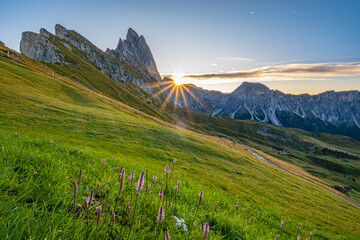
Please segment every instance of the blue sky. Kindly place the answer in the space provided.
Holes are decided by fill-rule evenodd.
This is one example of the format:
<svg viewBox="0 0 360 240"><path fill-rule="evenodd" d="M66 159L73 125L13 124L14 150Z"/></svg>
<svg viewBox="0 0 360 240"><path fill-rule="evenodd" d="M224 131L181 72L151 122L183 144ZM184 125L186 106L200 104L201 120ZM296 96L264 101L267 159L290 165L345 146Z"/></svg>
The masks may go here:
<svg viewBox="0 0 360 240"><path fill-rule="evenodd" d="M180 81L187 81L206 88L230 92L244 81L260 81L271 87L287 92L298 93L305 92L314 93L331 89L338 90L360 89L360 1L321 0L304 0L222 1L185 1L162 1L158 0L136 1L105 0L99 1L46 1L34 0L30 1L2 0L0 4L0 40L13 49L18 50L22 31L38 31L42 26L53 33L55 24L59 23L82 34L103 50L116 47L119 37L124 38L129 27L135 29L140 35L144 35L152 51L161 74L173 74ZM228 77L225 73L259 72L260 68L261 74L245 77ZM325 75L322 71L312 75L314 67L320 66L325 65ZM310 69L305 71L286 71L293 68ZM184 78L183 75L190 75L194 78ZM203 74L213 74L210 79ZM336 72L332 69L336 66ZM268 69L272 69L269 74Z"/></svg>

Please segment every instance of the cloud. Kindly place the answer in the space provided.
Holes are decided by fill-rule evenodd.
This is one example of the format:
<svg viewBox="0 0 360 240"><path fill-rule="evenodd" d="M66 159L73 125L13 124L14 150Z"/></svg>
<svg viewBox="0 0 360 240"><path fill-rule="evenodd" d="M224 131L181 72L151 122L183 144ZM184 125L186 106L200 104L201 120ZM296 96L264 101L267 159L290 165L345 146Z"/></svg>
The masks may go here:
<svg viewBox="0 0 360 240"><path fill-rule="evenodd" d="M224 61L230 62L237 61L242 61L251 62L255 60L251 58L238 57L226 56L224 57L218 57L219 60Z"/></svg>
<svg viewBox="0 0 360 240"><path fill-rule="evenodd" d="M253 10L252 12L251 10L250 14L254 14Z"/></svg>
<svg viewBox="0 0 360 240"><path fill-rule="evenodd" d="M290 64L274 66L266 66L261 68L251 69L247 71L240 71L232 72L197 74L183 76L186 78L190 78L199 80L216 79L233 79L256 78L273 78L271 79L277 78L278 80L287 79L287 80L291 79L298 80L302 78L305 79L324 79L324 77L333 77L356 76L360 76L360 62L353 62L349 63L327 63L305 64Z"/></svg>

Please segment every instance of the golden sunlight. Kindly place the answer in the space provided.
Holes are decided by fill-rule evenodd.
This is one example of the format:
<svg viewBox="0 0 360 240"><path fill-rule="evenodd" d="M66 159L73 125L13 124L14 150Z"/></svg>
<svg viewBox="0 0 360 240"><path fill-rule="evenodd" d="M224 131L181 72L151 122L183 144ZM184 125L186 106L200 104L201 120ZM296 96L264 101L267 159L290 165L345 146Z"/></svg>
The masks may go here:
<svg viewBox="0 0 360 240"><path fill-rule="evenodd" d="M182 75L176 75L171 78L173 79L175 84L177 85L181 85L186 83L184 77L183 79Z"/></svg>
<svg viewBox="0 0 360 240"><path fill-rule="evenodd" d="M200 104L202 107L206 108L193 92L191 90L191 85L188 85L189 82L187 78L183 78L184 74L176 74L172 75L167 75L168 80L150 84L153 87L159 87L158 91L152 96L155 97L161 94L165 94L166 99L159 109L163 109L171 102L173 106L173 110L176 110L180 100L185 106L190 115L190 110L188 106L188 97L190 97Z"/></svg>

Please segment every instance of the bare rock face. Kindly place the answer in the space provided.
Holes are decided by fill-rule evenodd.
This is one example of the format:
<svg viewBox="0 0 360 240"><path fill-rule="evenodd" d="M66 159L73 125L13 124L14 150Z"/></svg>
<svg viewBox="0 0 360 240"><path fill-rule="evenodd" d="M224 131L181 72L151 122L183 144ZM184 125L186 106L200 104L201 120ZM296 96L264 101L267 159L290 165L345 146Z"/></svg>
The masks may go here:
<svg viewBox="0 0 360 240"><path fill-rule="evenodd" d="M55 27L55 35L63 39L68 35L68 32L66 28L59 24L56 24Z"/></svg>
<svg viewBox="0 0 360 240"><path fill-rule="evenodd" d="M106 53L116 58L121 61L127 60L131 62L134 66L138 65L140 71L145 72L140 68L145 68L148 73L154 78L158 81L160 81L160 76L156 66L156 64L150 49L146 42L144 37L137 34L133 29L129 28L127 35L125 40L119 39L119 42L115 50L106 49Z"/></svg>
<svg viewBox="0 0 360 240"><path fill-rule="evenodd" d="M22 38L20 44L20 52L25 55L33 59L46 62L58 64L62 64L69 65L69 63L64 60L65 54L61 53L59 48L49 40L50 34L47 30L41 29L39 34L31 32L22 32Z"/></svg>
<svg viewBox="0 0 360 240"><path fill-rule="evenodd" d="M68 63L63 59L67 59L65 50L60 48L60 44L70 50L77 54L83 59L93 64L104 74L117 83L124 87L141 88L134 94L144 99L148 99L145 93L155 96L157 102L161 98L156 95L157 89L153 88L151 84L160 80L160 76L156 69L156 66L150 50L142 36L140 38L134 30L129 31L127 38L121 46L126 48L121 51L125 53L121 55L113 50L117 57L112 56L113 52L109 50L108 54L105 53L80 34L75 31L67 29L59 24L55 25L55 36L42 28L39 34L24 31L20 45L20 52L33 59L56 64L64 64L76 67L76 63L72 64ZM72 51L76 48L81 51Z"/></svg>

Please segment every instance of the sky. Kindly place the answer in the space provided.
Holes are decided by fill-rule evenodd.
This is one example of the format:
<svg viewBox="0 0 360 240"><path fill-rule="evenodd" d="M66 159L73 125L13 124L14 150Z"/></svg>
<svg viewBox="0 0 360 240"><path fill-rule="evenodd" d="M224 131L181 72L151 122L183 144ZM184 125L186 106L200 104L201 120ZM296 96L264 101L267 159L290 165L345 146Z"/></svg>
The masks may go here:
<svg viewBox="0 0 360 240"><path fill-rule="evenodd" d="M179 83L191 83L207 89L231 92L244 81L261 82L273 89L277 89L287 93L309 93L313 94L329 90L341 91L348 90L360 90L360 1L356 0L236 0L194 0L190 1L156 0L138 0L124 1L118 0L84 1L0 0L0 38L8 47L18 50L22 31L38 32L42 27L52 32L57 23L80 33L101 49L115 48L120 37L125 38L129 26L139 34L144 36L153 53L159 72L163 75L171 75Z"/></svg>

